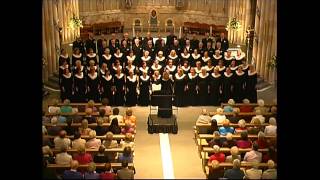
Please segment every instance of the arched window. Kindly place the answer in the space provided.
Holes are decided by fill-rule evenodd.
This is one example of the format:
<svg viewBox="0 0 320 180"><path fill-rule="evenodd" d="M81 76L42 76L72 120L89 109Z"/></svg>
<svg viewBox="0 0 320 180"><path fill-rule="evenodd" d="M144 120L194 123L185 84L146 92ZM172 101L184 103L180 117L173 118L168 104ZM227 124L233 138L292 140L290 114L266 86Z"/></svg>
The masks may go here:
<svg viewBox="0 0 320 180"><path fill-rule="evenodd" d="M168 26L173 26L173 21L170 19L168 19L166 23L167 25Z"/></svg>
<svg viewBox="0 0 320 180"><path fill-rule="evenodd" d="M134 22L135 26L140 26L141 24L141 23L140 19L136 19Z"/></svg>

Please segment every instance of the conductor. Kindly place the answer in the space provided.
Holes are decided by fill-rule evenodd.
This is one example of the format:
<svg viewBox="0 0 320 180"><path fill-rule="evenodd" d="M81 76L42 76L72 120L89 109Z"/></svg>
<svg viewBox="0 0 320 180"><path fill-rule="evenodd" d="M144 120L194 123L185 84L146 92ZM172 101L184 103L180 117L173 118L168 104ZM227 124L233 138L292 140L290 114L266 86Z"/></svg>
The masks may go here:
<svg viewBox="0 0 320 180"><path fill-rule="evenodd" d="M161 88L160 95L165 95L161 97L158 102L158 116L164 118L168 118L172 116L172 101L173 87L172 89L173 82L172 78L170 78L169 72L165 71L161 80ZM169 96L164 96L167 95Z"/></svg>

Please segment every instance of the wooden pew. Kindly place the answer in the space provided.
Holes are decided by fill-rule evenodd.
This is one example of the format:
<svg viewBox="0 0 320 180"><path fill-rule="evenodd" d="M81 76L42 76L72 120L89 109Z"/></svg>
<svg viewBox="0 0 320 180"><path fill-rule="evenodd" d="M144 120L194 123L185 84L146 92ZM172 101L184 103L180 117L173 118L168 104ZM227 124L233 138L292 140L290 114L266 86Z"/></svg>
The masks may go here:
<svg viewBox="0 0 320 180"><path fill-rule="evenodd" d="M247 121L250 121L252 118L253 117L257 115L255 112L242 112L241 114L241 112L236 116L239 117L241 119L243 119ZM263 115L266 119L267 120L271 117L276 117L276 114L272 113L264 113L260 115ZM224 112L223 115L224 115L228 118L233 116L233 113L232 112L228 113L229 112ZM209 116L213 116L218 113L216 112L209 112Z"/></svg>
<svg viewBox="0 0 320 180"><path fill-rule="evenodd" d="M236 103L233 105L231 106L235 106L238 107L243 105L252 106L254 107L259 106L257 103L251 103L247 104L241 103ZM269 107L269 108L273 106L278 106L274 104L266 104L263 106ZM221 103L221 107L223 107L229 105L228 103Z"/></svg>
<svg viewBox="0 0 320 180"><path fill-rule="evenodd" d="M113 148L109 149L105 149L106 154L107 153L116 152L123 152L124 150L124 148ZM93 154L97 154L99 151L99 149L86 149L86 152L95 155ZM69 149L66 151L70 154L73 154L78 153L78 150L76 149ZM58 149L53 148L51 149L54 154L60 153L60 150ZM134 152L134 148L133 147L132 152Z"/></svg>
<svg viewBox="0 0 320 180"><path fill-rule="evenodd" d="M120 140L125 138L125 135L123 134L114 134L113 137L114 140ZM47 135L43 136L43 138L55 139L54 138L58 136L55 136L54 136ZM101 139L102 140L106 139L106 136L96 136L97 139ZM89 139L89 136L87 135L82 135L81 138L85 139ZM72 139L75 137L73 136L65 136L68 138ZM134 139L134 134L133 137Z"/></svg>
<svg viewBox="0 0 320 180"><path fill-rule="evenodd" d="M95 128L97 125L97 123L91 123L93 124L88 124L88 127L91 128ZM74 127L80 127L81 125L81 123L72 123L71 126ZM55 126L51 123L44 123L42 124L46 127L48 127ZM57 126L64 127L68 125L65 123L58 123ZM102 127L103 126L104 127L109 127L111 123L103 123ZM119 125L120 127L124 127L125 125L125 123L120 123Z"/></svg>
<svg viewBox="0 0 320 180"><path fill-rule="evenodd" d="M47 168L54 169L70 169L70 165L61 165L53 164L49 164L48 163ZM104 169L106 163L96 163L96 168L99 169ZM121 168L121 163L111 163L112 168L117 168L115 169ZM86 169L88 168L88 164L84 164L86 165L79 165L78 169ZM128 163L128 167L134 167L134 164L132 163Z"/></svg>
<svg viewBox="0 0 320 180"><path fill-rule="evenodd" d="M196 123L196 128L199 129L197 128L207 127L205 128L211 127L211 123L205 124L200 123ZM247 126L245 127L252 126L262 126L264 127L270 125L269 123L265 123L258 125L253 124L249 123L244 124ZM238 127L240 126L236 123L230 123L229 126L234 127ZM220 127L224 126L222 124L218 124L219 128Z"/></svg>
<svg viewBox="0 0 320 180"><path fill-rule="evenodd" d="M215 136L212 134L199 134L199 138L202 139L211 139ZM254 135L250 134L248 135L248 139L257 139L258 137L258 135ZM233 139L240 139L241 137L241 135L239 134L233 134ZM277 138L277 136L266 136L264 137L268 139L269 138L273 139L271 138ZM221 135L220 134L220 138L224 138L227 136Z"/></svg>
<svg viewBox="0 0 320 180"><path fill-rule="evenodd" d="M46 111L45 116L77 116L75 115L80 116L84 116L87 114L84 112L68 113L51 113L47 112ZM93 111L92 116L99 116L99 113L98 112L94 112Z"/></svg>
<svg viewBox="0 0 320 180"><path fill-rule="evenodd" d="M71 106L73 108L78 108L79 112L83 112L85 111L85 107L86 107L88 103L70 103L69 106ZM96 103L95 102L94 107L98 108L103 105L100 103ZM65 105L62 103L58 103L58 105L56 105L60 107L63 106ZM48 104L48 108L51 106L53 106L53 104Z"/></svg>

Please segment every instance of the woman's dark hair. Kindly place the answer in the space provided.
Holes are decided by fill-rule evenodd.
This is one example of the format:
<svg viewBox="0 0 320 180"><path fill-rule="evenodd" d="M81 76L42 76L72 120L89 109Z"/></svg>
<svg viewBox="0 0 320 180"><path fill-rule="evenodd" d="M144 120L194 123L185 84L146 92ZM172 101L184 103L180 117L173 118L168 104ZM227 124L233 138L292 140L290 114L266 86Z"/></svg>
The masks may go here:
<svg viewBox="0 0 320 180"><path fill-rule="evenodd" d="M113 118L109 127L109 131L110 131L114 134L120 134L121 130L120 126L118 124L118 120L119 119L115 118L114 119Z"/></svg>
<svg viewBox="0 0 320 180"><path fill-rule="evenodd" d="M126 157L130 156L132 151L130 146L126 146L123 151L123 156L127 156Z"/></svg>
<svg viewBox="0 0 320 180"><path fill-rule="evenodd" d="M77 130L74 134L74 139L79 139L81 136L80 132L78 131Z"/></svg>
<svg viewBox="0 0 320 180"><path fill-rule="evenodd" d="M242 131L244 132L241 132L241 139L244 140L248 140L248 133L246 131Z"/></svg>
<svg viewBox="0 0 320 180"><path fill-rule="evenodd" d="M252 146L252 148L254 151L258 151L259 146L255 141Z"/></svg>
<svg viewBox="0 0 320 180"><path fill-rule="evenodd" d="M100 117L104 117L106 112L105 109L99 109L99 115Z"/></svg>
<svg viewBox="0 0 320 180"><path fill-rule="evenodd" d="M118 115L119 113L119 108L114 108L113 111L113 115Z"/></svg>
<svg viewBox="0 0 320 180"><path fill-rule="evenodd" d="M67 118L66 122L68 126L71 126L73 120L71 118Z"/></svg>
<svg viewBox="0 0 320 180"><path fill-rule="evenodd" d="M103 98L101 102L103 106L107 106L109 103L109 99L107 98Z"/></svg>
<svg viewBox="0 0 320 180"><path fill-rule="evenodd" d="M218 125L216 119L212 119L211 122L211 128L212 132L217 131L218 131Z"/></svg>

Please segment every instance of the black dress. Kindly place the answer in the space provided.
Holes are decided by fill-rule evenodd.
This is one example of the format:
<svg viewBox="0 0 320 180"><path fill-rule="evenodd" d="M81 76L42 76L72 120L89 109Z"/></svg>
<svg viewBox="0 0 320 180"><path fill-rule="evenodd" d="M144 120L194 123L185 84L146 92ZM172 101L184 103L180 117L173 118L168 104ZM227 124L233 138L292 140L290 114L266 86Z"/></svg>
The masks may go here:
<svg viewBox="0 0 320 180"><path fill-rule="evenodd" d="M207 62L212 58L208 57L202 57L201 60L201 65L203 66L207 65Z"/></svg>
<svg viewBox="0 0 320 180"><path fill-rule="evenodd" d="M233 81L234 77L232 73L228 75L227 75L226 71L223 76L223 84L222 88L223 102L225 103L231 98L233 98L232 95Z"/></svg>
<svg viewBox="0 0 320 180"><path fill-rule="evenodd" d="M236 56L235 58L236 62L236 66L238 66L242 64L242 60L246 59L245 58L245 55L243 54L239 55L241 56Z"/></svg>
<svg viewBox="0 0 320 180"><path fill-rule="evenodd" d="M176 75L174 74L178 71L177 70L175 65L172 65L171 69L168 64L165 68L169 70L170 75Z"/></svg>
<svg viewBox="0 0 320 180"><path fill-rule="evenodd" d="M121 73L119 77L116 73L116 75L114 75L114 84L116 89L115 96L115 105L118 106L123 106L124 104L125 99L124 101L125 92L124 90L125 84L125 77L123 73Z"/></svg>
<svg viewBox="0 0 320 180"><path fill-rule="evenodd" d="M218 56L213 55L212 61L212 65L215 66L217 66L220 59L221 60L223 58L222 55Z"/></svg>
<svg viewBox="0 0 320 180"><path fill-rule="evenodd" d="M143 76L140 76L139 86L140 88L139 101L139 105L142 106L148 106L150 102L149 97L150 91L149 93L150 87L150 77L147 75L145 79Z"/></svg>
<svg viewBox="0 0 320 180"><path fill-rule="evenodd" d="M86 83L83 72L82 72L80 76L77 74L74 75L74 102L80 102L78 103L83 102L81 103L86 102Z"/></svg>
<svg viewBox="0 0 320 180"><path fill-rule="evenodd" d="M183 70L184 74L188 75L189 71L190 73L190 69L191 67L190 66L184 67L186 66L182 66L181 69Z"/></svg>
<svg viewBox="0 0 320 180"><path fill-rule="evenodd" d="M177 75L179 74L177 72L175 75L174 87L174 91L175 97L174 96L175 101L175 105L178 107L181 107L186 105L186 101L185 97L186 95L185 88L187 84L187 81L186 76L184 73L181 77Z"/></svg>
<svg viewBox="0 0 320 180"><path fill-rule="evenodd" d="M70 75L67 75L63 74L61 78L61 99L62 101L66 99L67 99L71 100L72 96L72 89L73 83L73 79L71 75L71 73L68 74Z"/></svg>
<svg viewBox="0 0 320 180"><path fill-rule="evenodd" d="M173 63L173 65L178 66L180 64L180 60L177 54L175 57L173 57L170 55L169 54L168 59L171 59Z"/></svg>
<svg viewBox="0 0 320 180"><path fill-rule="evenodd" d="M155 71L159 71L160 74L164 73L163 72L163 66L159 64L157 65L159 66L155 67L155 64L153 64L150 69L151 69L150 73L153 74L154 74Z"/></svg>
<svg viewBox="0 0 320 180"><path fill-rule="evenodd" d="M132 65L131 67L126 66L126 68L124 70L126 76L129 76L129 72L132 71L133 71L133 74L137 73L136 72L136 66Z"/></svg>
<svg viewBox="0 0 320 180"><path fill-rule="evenodd" d="M145 62L146 62L146 64L149 68L151 66L152 62L151 56L148 56L147 59L144 55L142 58L141 56L141 60L140 63L141 61L140 67L142 67L142 63Z"/></svg>
<svg viewBox="0 0 320 180"><path fill-rule="evenodd" d="M211 73L209 87L210 85L210 105L218 106L220 105L221 97L220 91L222 88L221 89L222 82L222 78L221 74L216 75L213 73Z"/></svg>
<svg viewBox="0 0 320 180"><path fill-rule="evenodd" d="M150 73L150 69L147 65L146 68L140 67L139 70L139 74L141 75L145 72L148 76Z"/></svg>
<svg viewBox="0 0 320 180"><path fill-rule="evenodd" d="M186 55L184 55L184 53L181 54L180 65L183 66L183 64L186 60L189 64L190 63L191 55L189 53Z"/></svg>
<svg viewBox="0 0 320 180"><path fill-rule="evenodd" d="M109 56L108 56L104 54L103 53L101 61L99 61L100 63L100 68L102 64L105 63L106 63L109 70L112 68L112 62L113 64L112 60L112 56L110 53Z"/></svg>
<svg viewBox="0 0 320 180"><path fill-rule="evenodd" d="M126 97L126 105L129 106L135 106L137 103L137 94L136 90L137 86L137 76L135 75L134 74L132 80L129 75L128 77L127 75L126 86L127 90Z"/></svg>
<svg viewBox="0 0 320 180"><path fill-rule="evenodd" d="M159 104L159 100L160 102L161 98L156 96L152 96L151 99L151 105L154 106L158 106ZM159 76L156 80L153 76L152 81L152 85L157 85L161 84L161 75L159 75ZM159 91L154 91L156 90L152 89L152 95L160 95L161 93L160 89Z"/></svg>
<svg viewBox="0 0 320 180"><path fill-rule="evenodd" d="M248 71L248 73L246 81L246 96L250 101L252 103L256 103L257 101L257 93L256 89L257 79L257 72L250 73L250 71Z"/></svg>
<svg viewBox="0 0 320 180"><path fill-rule="evenodd" d="M67 63L70 67L70 58L67 53L67 56L65 56L61 54L59 57L59 66L62 66L64 62L68 62Z"/></svg>
<svg viewBox="0 0 320 180"><path fill-rule="evenodd" d="M114 104L114 97L112 91L113 81L113 77L111 74L108 76L104 75L100 77L101 93L101 98L108 98L109 100L109 104L112 105Z"/></svg>
<svg viewBox="0 0 320 180"><path fill-rule="evenodd" d="M237 103L241 103L244 98L245 94L245 85L246 75L243 71L242 73L238 73L238 71L236 71L234 85L234 94L235 102Z"/></svg>
<svg viewBox="0 0 320 180"><path fill-rule="evenodd" d="M156 56L156 58L154 59L158 60L160 66L161 65L163 67L165 67L166 62L166 58L164 56L160 58L161 57Z"/></svg>
<svg viewBox="0 0 320 180"><path fill-rule="evenodd" d="M79 55L73 54L72 57L72 66L75 66L75 62L78 60L82 61L81 62L82 65L83 63L83 57L81 53Z"/></svg>
<svg viewBox="0 0 320 180"><path fill-rule="evenodd" d="M191 56L189 65L192 67L195 67L196 66L196 62L199 61L201 61L201 54L194 55L196 54L192 53Z"/></svg>
<svg viewBox="0 0 320 180"><path fill-rule="evenodd" d="M172 96L171 96L173 93L172 83L173 83L171 79L165 80L162 77L161 82L161 90L160 94L163 95L168 95L170 96L165 96L161 97L160 101L159 102L159 106L158 115L159 117L168 118L172 116Z"/></svg>
<svg viewBox="0 0 320 180"><path fill-rule="evenodd" d="M199 94L198 92L199 100L199 105L207 105L208 97L208 83L209 75L207 72L205 76L201 75L203 74L201 73L197 76L199 77L198 80Z"/></svg>
<svg viewBox="0 0 320 180"><path fill-rule="evenodd" d="M97 55L94 53L93 55L87 54L86 59L86 65L89 66L90 64L88 63L92 60L93 60L95 64L93 65L97 65Z"/></svg>
<svg viewBox="0 0 320 180"><path fill-rule="evenodd" d="M137 68L140 64L139 65L137 59L135 55L131 56L133 57L127 56L126 57L126 66L129 60L132 61L132 65L136 66Z"/></svg>
<svg viewBox="0 0 320 180"><path fill-rule="evenodd" d="M225 67L229 67L231 64L232 60L234 60L233 56L230 56L229 58L225 56L224 59L224 65Z"/></svg>
<svg viewBox="0 0 320 180"><path fill-rule="evenodd" d="M99 84L99 79L96 72L95 73L94 75L88 74L87 77L87 85L88 89L87 96L88 100L95 100L93 101L98 102L100 101Z"/></svg>
<svg viewBox="0 0 320 180"><path fill-rule="evenodd" d="M196 88L198 79L198 75L196 73L193 77L191 74L192 73L188 73L188 79L187 84L188 88L187 93L186 91L187 96L186 98L188 102L186 103L189 105L193 106L197 105L196 100L197 102L197 92Z"/></svg>

